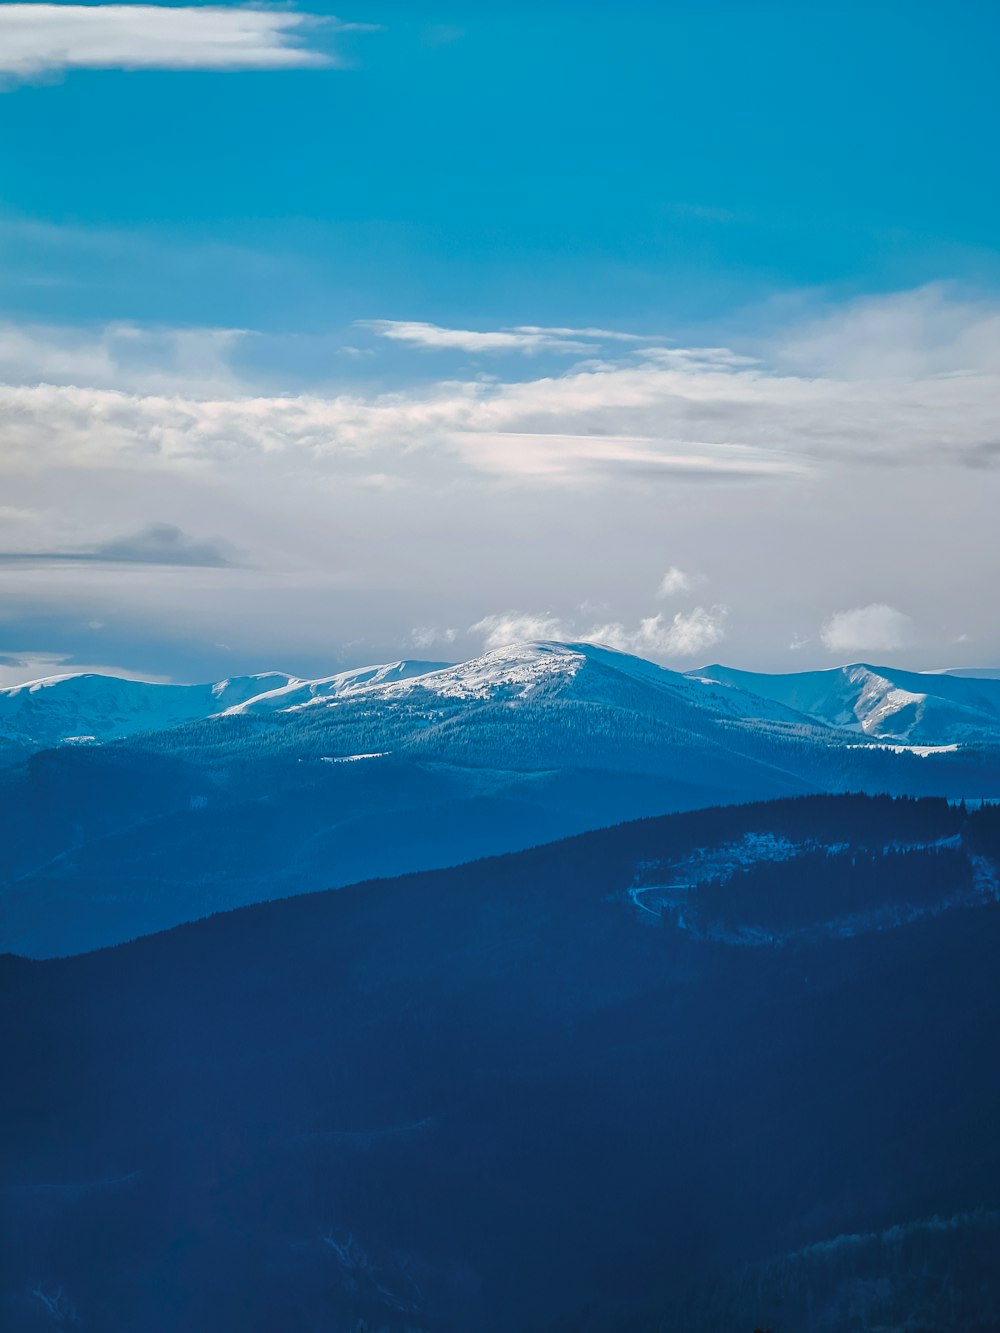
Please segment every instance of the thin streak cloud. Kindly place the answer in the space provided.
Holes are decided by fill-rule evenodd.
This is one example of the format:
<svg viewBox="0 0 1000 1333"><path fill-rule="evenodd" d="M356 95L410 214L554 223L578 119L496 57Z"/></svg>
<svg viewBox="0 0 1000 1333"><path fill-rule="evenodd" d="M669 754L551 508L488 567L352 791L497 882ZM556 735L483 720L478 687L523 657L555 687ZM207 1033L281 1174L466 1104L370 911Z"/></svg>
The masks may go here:
<svg viewBox="0 0 1000 1333"><path fill-rule="evenodd" d="M315 41L324 34L371 29L372 25L347 23L287 9L136 5L64 5L35 3L0 5L0 75L17 82L76 69L254 70L334 67L344 62L333 52L316 47Z"/></svg>
<svg viewBox="0 0 1000 1333"><path fill-rule="evenodd" d="M576 331L522 327L514 329L481 331L447 328L431 323L415 321L368 320L358 322L358 327L365 328L383 338L432 351L459 351L476 354L515 353L533 354L543 351L582 353L594 350L590 344L580 341L580 337L592 335L580 330L580 336L569 338L563 335Z"/></svg>

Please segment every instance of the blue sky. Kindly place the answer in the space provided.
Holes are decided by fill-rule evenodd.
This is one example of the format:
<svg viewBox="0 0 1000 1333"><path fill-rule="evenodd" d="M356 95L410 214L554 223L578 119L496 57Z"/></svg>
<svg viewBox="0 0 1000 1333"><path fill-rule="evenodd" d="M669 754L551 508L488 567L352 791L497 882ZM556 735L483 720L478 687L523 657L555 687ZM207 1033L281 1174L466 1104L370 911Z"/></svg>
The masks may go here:
<svg viewBox="0 0 1000 1333"><path fill-rule="evenodd" d="M129 254L93 261L72 247L58 261L63 290L29 285L54 257L36 243L28 274L4 286L8 309L59 318L173 320L303 331L377 314L464 323L472 320L559 323L614 317L649 327L721 316L774 290L819 286L849 293L892 290L948 276L995 281L1000 201L994 134L1000 111L995 73L1000 14L992 4L702 4L657 5L443 5L362 5L340 17L384 26L382 31L316 35L352 62L352 68L272 71L76 71L9 92L3 108L3 212L9 219L140 236L165 249L232 247L226 263L175 260L167 272L138 272Z"/></svg>
<svg viewBox="0 0 1000 1333"><path fill-rule="evenodd" d="M242 55L208 12L173 5L172 26L151 28L143 10L125 34L70 6L0 6L0 378L9 387L0 534L0 649L12 673L47 658L182 675L273 665L308 670L423 648L456 656L511 628L591 633L686 667L701 654L784 669L881 652L933 666L1000 655L987 599L997 572L989 524L996 484L989 405L997 384L1000 193L995 162L1000 12L992 3L497 5L411 3L327 8L228 10L242 28ZM231 554L217 563L98 560L94 552L167 528ZM834 618L867 610L868 644L837 637ZM668 569L684 571L685 588L657 597Z"/></svg>

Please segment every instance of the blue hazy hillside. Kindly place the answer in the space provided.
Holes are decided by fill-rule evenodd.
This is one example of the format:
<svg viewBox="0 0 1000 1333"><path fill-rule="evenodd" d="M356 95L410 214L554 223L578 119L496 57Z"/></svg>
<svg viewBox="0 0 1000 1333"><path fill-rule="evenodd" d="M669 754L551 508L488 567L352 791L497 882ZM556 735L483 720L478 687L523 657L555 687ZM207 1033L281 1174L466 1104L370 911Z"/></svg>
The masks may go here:
<svg viewBox="0 0 1000 1333"><path fill-rule="evenodd" d="M839 796L714 809L635 823L472 865L249 908L87 956L44 962L0 958L0 1209L6 1243L0 1255L0 1324L29 1333L62 1324L110 1333L245 1333L250 1330L380 1329L388 1333L718 1333L722 1330L996 1329L1000 1319L995 1253L1000 1237L1000 1067L992 1056L1000 1009L998 986L1000 825L996 808L968 812L945 802Z"/></svg>
<svg viewBox="0 0 1000 1333"><path fill-rule="evenodd" d="M899 741L900 716L883 707L887 733L875 731L868 702L880 673L861 667L831 676L844 718L831 716L829 683L805 690L791 678L756 677L741 685L717 667L685 676L622 653L590 645L531 643L491 653L457 666L401 662L310 682L278 675L202 687L189 697L212 711L177 725L168 709L143 702L172 688L86 676L0 697L25 738L33 727L39 748L0 770L0 790L10 829L0 848L0 947L34 956L80 952L247 903L510 851L635 817L718 804L823 791L859 790L972 797L1000 795L1000 750L987 707L1000 682L947 678L956 699L954 732L939 715L936 744ZM930 697L944 677L920 675Z"/></svg>

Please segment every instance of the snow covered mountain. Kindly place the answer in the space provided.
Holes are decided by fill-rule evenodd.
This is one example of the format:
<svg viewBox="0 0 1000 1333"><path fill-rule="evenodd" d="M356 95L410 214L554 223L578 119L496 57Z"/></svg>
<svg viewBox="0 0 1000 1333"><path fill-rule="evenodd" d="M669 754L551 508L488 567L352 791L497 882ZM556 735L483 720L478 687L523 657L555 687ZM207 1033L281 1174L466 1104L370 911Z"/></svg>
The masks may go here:
<svg viewBox="0 0 1000 1333"><path fill-rule="evenodd" d="M394 701L419 698L492 703L540 703L568 700L600 702L615 706L635 699L639 693L651 690L659 692L661 699L671 698L684 707L693 706L721 716L736 718L758 717L791 723L805 721L803 714L778 702L719 687L713 681L692 678L623 652L596 644L534 641L492 651L464 663L390 675L390 669L417 664L396 664L365 680L362 686L371 700ZM258 701L252 700L238 711L254 711Z"/></svg>
<svg viewBox="0 0 1000 1333"><path fill-rule="evenodd" d="M510 706L581 703L633 709L641 698L658 700L654 712L683 714L689 726L695 709L709 718L824 727L844 732L857 742L878 741L923 747L1000 742L1000 678L986 673L917 672L859 664L796 674L764 674L714 664L683 675L622 652L592 644L532 642L499 649L458 665L409 659L357 668L311 681L276 671L196 685L145 682L91 674L55 676L0 690L0 758L10 759L58 745L104 742L173 728L214 717L329 716L331 706L364 699L368 710L422 705L436 711L472 704Z"/></svg>
<svg viewBox="0 0 1000 1333"><path fill-rule="evenodd" d="M92 674L59 675L0 690L0 742L8 751L17 752L46 749L60 744L105 741L145 732L170 728L217 712L289 681L281 673L267 673L200 685L157 683Z"/></svg>
<svg viewBox="0 0 1000 1333"><path fill-rule="evenodd" d="M396 661L307 682L281 673L186 688L82 676L1 692L0 719L9 761L0 768L0 797L10 829L0 844L0 948L44 956L93 948L243 904L504 853L639 816L816 792L860 791L959 797L1000 797L1000 681L852 668L797 677L771 677L712 668L684 675L594 644L533 642L491 652L459 665Z"/></svg>
<svg viewBox="0 0 1000 1333"><path fill-rule="evenodd" d="M66 744L90 744L169 730L186 723L219 717L292 717L331 720L330 706L364 699L368 718L374 708L390 713L420 705L439 713L438 720L467 705L531 706L573 702L634 709L641 696L655 700L653 712L700 710L711 716L808 724L807 713L762 690L753 693L699 676L686 676L625 653L595 645L532 642L493 651L461 664L408 660L357 668L311 681L276 671L196 685L150 682L90 674L55 676L0 690L0 758L9 762L26 754Z"/></svg>
<svg viewBox="0 0 1000 1333"><path fill-rule="evenodd" d="M256 711L290 708L314 698L329 698L349 693L370 683L393 680L435 669L442 664L426 662L399 662L391 664L360 668L315 681L305 681L281 672L269 672L195 685L143 681L89 673L57 675L0 690L0 760L60 745L102 742L170 728L219 714L251 707Z"/></svg>
<svg viewBox="0 0 1000 1333"><path fill-rule="evenodd" d="M795 710L821 724L857 733L860 737L921 746L937 746L1000 741L1000 680L991 676L937 672L913 672L894 668L855 664L823 671L776 675L748 672L713 664L689 675L694 679L719 683Z"/></svg>

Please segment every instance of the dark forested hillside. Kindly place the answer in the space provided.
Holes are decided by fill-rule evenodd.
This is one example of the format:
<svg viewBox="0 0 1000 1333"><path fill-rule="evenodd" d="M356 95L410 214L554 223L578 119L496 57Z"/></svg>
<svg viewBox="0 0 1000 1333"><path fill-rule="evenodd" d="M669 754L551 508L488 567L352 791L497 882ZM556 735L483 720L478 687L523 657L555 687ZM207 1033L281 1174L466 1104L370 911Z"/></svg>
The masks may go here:
<svg viewBox="0 0 1000 1333"><path fill-rule="evenodd" d="M3 1077L0 1081L0 1325L22 1331L64 1326L110 1333L302 1333L626 1330L640 1331L954 1329L985 1332L1000 1323L995 1257L1000 1233L1000 1065L997 1061L1000 815L927 800L815 797L651 819L490 861L240 910L100 953L43 963L8 957L0 965Z"/></svg>

